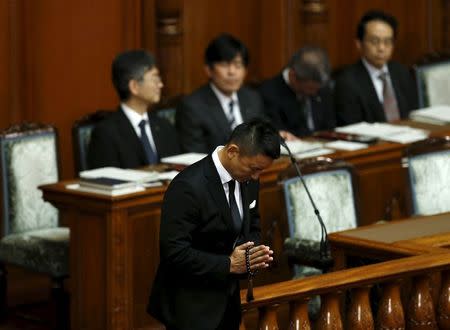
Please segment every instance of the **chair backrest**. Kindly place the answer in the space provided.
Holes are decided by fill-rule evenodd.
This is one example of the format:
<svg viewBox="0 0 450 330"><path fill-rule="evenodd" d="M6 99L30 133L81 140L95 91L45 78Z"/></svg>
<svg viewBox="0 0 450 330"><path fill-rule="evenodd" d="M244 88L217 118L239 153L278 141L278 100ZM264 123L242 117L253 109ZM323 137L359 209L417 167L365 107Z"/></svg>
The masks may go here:
<svg viewBox="0 0 450 330"><path fill-rule="evenodd" d="M448 56L446 60L442 59L439 61L428 61L428 63L415 65L414 68L416 79L419 102L419 106L420 108L438 105L450 105L450 93L448 92L450 89L450 59Z"/></svg>
<svg viewBox="0 0 450 330"><path fill-rule="evenodd" d="M169 123L173 125L175 128L176 114L176 108L178 104L181 100L183 96L184 95L176 95L176 96L161 100L159 103L152 106L153 111L160 117L165 119L169 121Z"/></svg>
<svg viewBox="0 0 450 330"><path fill-rule="evenodd" d="M53 126L37 124L23 124L8 128L0 133L0 157L1 179L3 235L25 232L30 230L52 228L58 226L58 211L49 203L44 201L38 186L57 182L59 178L59 173L57 145L57 132Z"/></svg>
<svg viewBox="0 0 450 330"><path fill-rule="evenodd" d="M357 227L358 221L358 207L353 176L353 170L351 165L342 161L335 161L325 158L312 159L298 162L306 184L322 217L328 233ZM283 186L290 237L315 241L321 241L321 229L319 223L301 180L297 177L293 165L279 175Z"/></svg>
<svg viewBox="0 0 450 330"><path fill-rule="evenodd" d="M105 110L99 110L95 112L90 114L89 114L78 120L74 124L72 128L73 150L74 162L74 166L77 176L80 171L88 170L87 159L87 152L91 137L92 131L96 124L107 117L113 111Z"/></svg>
<svg viewBox="0 0 450 330"><path fill-rule="evenodd" d="M444 137L432 138L412 144L405 150L404 165L408 168L408 172L412 204L412 213L416 215L428 215L450 211L450 136Z"/></svg>

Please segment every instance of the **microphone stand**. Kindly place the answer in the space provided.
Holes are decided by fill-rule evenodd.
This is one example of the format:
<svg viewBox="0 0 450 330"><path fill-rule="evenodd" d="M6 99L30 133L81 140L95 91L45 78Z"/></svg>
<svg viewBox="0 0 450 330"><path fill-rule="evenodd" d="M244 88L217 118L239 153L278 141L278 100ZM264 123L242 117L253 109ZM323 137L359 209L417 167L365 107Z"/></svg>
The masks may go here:
<svg viewBox="0 0 450 330"><path fill-rule="evenodd" d="M312 206L315 214L321 227L320 253L320 259L325 262L330 259L329 250L329 244L327 230L319 211L312 197L301 172L296 160L293 155L285 140L280 137L280 144L287 150L289 157L304 188L306 192Z"/></svg>

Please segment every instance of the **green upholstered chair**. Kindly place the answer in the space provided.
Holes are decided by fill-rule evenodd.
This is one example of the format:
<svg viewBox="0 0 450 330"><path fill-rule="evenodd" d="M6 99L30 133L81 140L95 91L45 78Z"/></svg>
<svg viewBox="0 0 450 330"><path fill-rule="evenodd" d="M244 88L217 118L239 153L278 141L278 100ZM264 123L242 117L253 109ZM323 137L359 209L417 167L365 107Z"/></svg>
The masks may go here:
<svg viewBox="0 0 450 330"><path fill-rule="evenodd" d="M87 158L87 154L91 136L92 131L96 124L108 116L113 111L109 110L99 110L95 112L87 115L78 120L73 124L72 129L72 138L74 166L77 177L80 171L88 170Z"/></svg>
<svg viewBox="0 0 450 330"><path fill-rule="evenodd" d="M49 125L31 124L24 124L11 127L0 133L0 168L1 172L2 234L0 241L0 297L2 312L6 310L7 265L11 264L36 272L48 274L52 280L52 296L56 301L58 317L55 322L61 329L67 322L68 317L67 306L67 297L64 291L63 280L69 276L69 228L58 227L58 211L42 198L42 192L37 188L41 185L58 182L59 177L57 143L57 134L55 129Z"/></svg>
<svg viewBox="0 0 450 330"><path fill-rule="evenodd" d="M412 206L412 215L428 215L446 212L450 212L450 135L443 137L435 137L422 141L417 142L411 145L405 150L403 162L404 166L408 168L408 174L410 187Z"/></svg>

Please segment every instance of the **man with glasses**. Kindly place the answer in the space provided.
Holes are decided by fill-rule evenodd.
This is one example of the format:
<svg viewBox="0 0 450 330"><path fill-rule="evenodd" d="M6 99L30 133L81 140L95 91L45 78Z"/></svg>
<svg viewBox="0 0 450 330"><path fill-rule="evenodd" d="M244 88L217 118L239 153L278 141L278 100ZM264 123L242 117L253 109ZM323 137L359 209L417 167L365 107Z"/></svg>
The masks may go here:
<svg viewBox="0 0 450 330"><path fill-rule="evenodd" d="M407 69L401 64L391 61L397 30L397 22L394 17L380 11L369 11L361 19L358 25L356 45L361 55L361 60L345 69L337 78L335 88L335 104L338 125L345 125L362 121L373 122L393 122L403 118L407 118L409 112L417 107L417 98L415 86L412 78Z"/></svg>
<svg viewBox="0 0 450 330"><path fill-rule="evenodd" d="M263 117L263 104L261 98L257 92L243 86L246 75L249 58L247 47L238 39L228 34L221 34L209 43L205 51L205 71L210 83L205 84L183 99L177 108L176 119L176 124L181 146L183 152L193 152L208 153L214 150L215 146L224 144L227 140L234 127L253 118Z"/></svg>
<svg viewBox="0 0 450 330"><path fill-rule="evenodd" d="M112 64L112 77L113 83L121 102L119 109L97 125L93 130L88 151L88 167L95 168L109 166L124 168L135 168L151 164L158 163L160 158L180 153L179 147L175 128L166 120L151 112L151 106L159 102L163 85L153 55L143 50L134 50L121 53L114 60Z"/></svg>

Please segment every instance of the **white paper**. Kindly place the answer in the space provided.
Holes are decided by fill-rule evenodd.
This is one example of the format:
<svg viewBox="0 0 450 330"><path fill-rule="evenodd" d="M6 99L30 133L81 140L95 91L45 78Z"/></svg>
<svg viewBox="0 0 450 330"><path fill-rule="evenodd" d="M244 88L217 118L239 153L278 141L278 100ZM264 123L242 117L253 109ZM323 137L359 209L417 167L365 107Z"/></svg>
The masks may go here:
<svg viewBox="0 0 450 330"><path fill-rule="evenodd" d="M144 191L145 189L142 185L138 185L133 187L124 188L115 190L106 190L93 188L91 187L81 186L78 184L68 184L67 186L66 184L66 189L76 190L80 191L87 192L104 195L113 196L117 196L124 195L137 192Z"/></svg>
<svg viewBox="0 0 450 330"><path fill-rule="evenodd" d="M335 150L324 148L318 148L320 149L316 149L300 153L295 154L294 157L297 159L303 159L312 157L316 157L324 155L329 154L335 153Z"/></svg>
<svg viewBox="0 0 450 330"><path fill-rule="evenodd" d="M182 165L190 165L202 159L208 155L204 153L197 153L191 152L193 153L188 153L171 156L169 157L161 158L161 163L179 164Z"/></svg>
<svg viewBox="0 0 450 330"><path fill-rule="evenodd" d="M329 142L325 144L325 147L329 148L352 151L357 150L364 149L368 147L368 144L364 143L348 141L341 140L337 140L335 141Z"/></svg>
<svg viewBox="0 0 450 330"><path fill-rule="evenodd" d="M145 182L154 181L158 180L158 173L154 171L135 170L129 169L125 169L113 167L105 167L101 168L90 170L80 172L80 177L85 178L92 178L105 177L124 180L138 182Z"/></svg>
<svg viewBox="0 0 450 330"><path fill-rule="evenodd" d="M297 140L293 141L286 141L286 143L289 148L294 155L300 153L308 152L315 149L320 149L323 145L323 143L317 142L313 142L300 140ZM281 153L285 155L289 155L288 154L287 150L283 147L281 149Z"/></svg>
<svg viewBox="0 0 450 330"><path fill-rule="evenodd" d="M434 124L443 125L450 123L450 105L440 105L426 108L419 109L411 112L409 116L412 120L425 122Z"/></svg>
<svg viewBox="0 0 450 330"><path fill-rule="evenodd" d="M370 136L389 141L400 143L409 143L424 139L428 137L428 131L422 129L414 128L408 126L388 124L389 123L373 123L362 122L342 127L339 127L335 129L338 132L353 134Z"/></svg>
<svg viewBox="0 0 450 330"><path fill-rule="evenodd" d="M157 177L158 179L159 180L163 180L161 181L167 180L171 181L179 172L174 170L173 171L163 172L158 173Z"/></svg>

